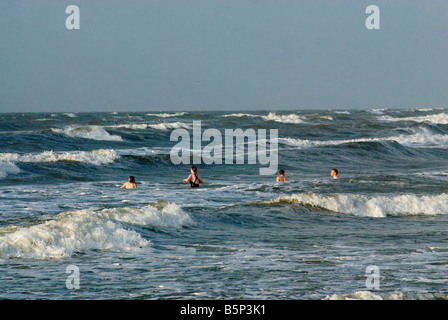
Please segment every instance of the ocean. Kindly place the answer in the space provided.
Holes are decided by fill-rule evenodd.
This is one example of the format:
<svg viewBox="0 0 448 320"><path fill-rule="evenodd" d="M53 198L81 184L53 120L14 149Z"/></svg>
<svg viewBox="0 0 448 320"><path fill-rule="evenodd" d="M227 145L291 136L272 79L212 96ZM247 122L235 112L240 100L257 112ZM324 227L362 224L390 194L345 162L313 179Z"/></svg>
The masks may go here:
<svg viewBox="0 0 448 320"><path fill-rule="evenodd" d="M201 112L20 113L0 114L0 299L313 299L446 299L448 295L448 233L448 109L399 109ZM181 181L189 175L191 164L173 164L169 153L177 142L169 139L174 129L191 131L194 120L200 120L204 130L211 128L224 133L226 129L278 129L278 169L285 170L288 182L275 182L276 175L260 175L260 164L197 164L198 172L205 182L200 188L192 188ZM136 178L137 189L119 189L131 175ZM339 180L330 178L331 168L338 168ZM373 283L369 270L372 265L378 271ZM74 274L78 277L78 286L70 286ZM70 272L70 266L79 270L77 274Z"/></svg>

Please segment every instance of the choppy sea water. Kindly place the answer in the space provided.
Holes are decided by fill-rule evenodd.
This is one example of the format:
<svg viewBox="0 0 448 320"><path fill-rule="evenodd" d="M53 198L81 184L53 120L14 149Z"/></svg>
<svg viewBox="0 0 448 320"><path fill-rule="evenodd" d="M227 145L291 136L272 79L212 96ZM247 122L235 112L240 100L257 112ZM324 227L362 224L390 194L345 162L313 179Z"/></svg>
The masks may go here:
<svg viewBox="0 0 448 320"><path fill-rule="evenodd" d="M377 109L371 110L281 111L269 112L69 113L0 114L0 299L446 299L448 294L448 234L448 109L417 109L409 110ZM193 120L201 120L203 129L214 128L224 133L224 129L278 129L279 169L285 169L289 182L275 183L275 176L259 175L260 164L197 165L205 184L198 189L192 189L181 181L189 175L189 164L173 165L168 154L177 141L169 141L173 129L182 128L192 131ZM78 266L80 273L80 289L69 290L66 286L68 265ZM366 267L377 265L380 275L379 289L366 288ZM119 188L131 175L135 176L138 186L136 190L123 190ZM329 174L332 167L338 168L340 178L334 181Z"/></svg>

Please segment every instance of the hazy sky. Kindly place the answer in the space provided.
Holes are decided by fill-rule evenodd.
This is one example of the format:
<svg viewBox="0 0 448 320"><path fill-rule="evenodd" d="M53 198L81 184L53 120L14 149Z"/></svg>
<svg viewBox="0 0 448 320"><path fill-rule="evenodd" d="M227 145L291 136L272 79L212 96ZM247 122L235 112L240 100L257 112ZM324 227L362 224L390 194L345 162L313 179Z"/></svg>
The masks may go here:
<svg viewBox="0 0 448 320"><path fill-rule="evenodd" d="M448 0L410 1L316 0L311 1L263 0L164 0L156 1L92 0L84 1L2 0L0 6L0 112L21 111L43 112L50 111L93 111L200 110L311 109L448 107ZM365 27L366 7L372 3L380 8L380 30L369 30ZM80 10L80 30L68 30L65 25L67 5L76 4Z"/></svg>

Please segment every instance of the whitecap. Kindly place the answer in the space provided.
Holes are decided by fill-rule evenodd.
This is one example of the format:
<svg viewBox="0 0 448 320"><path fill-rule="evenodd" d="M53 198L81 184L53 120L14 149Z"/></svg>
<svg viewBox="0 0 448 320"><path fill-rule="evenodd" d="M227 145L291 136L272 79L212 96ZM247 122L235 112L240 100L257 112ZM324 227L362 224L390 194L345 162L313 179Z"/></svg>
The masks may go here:
<svg viewBox="0 0 448 320"><path fill-rule="evenodd" d="M304 206L314 207L334 212L363 217L409 216L418 215L426 215L431 216L448 214L448 194L428 195L422 195L406 194L394 196L382 195L374 196L370 196L351 194L335 194L330 195L310 193L300 193L285 196L281 196L275 199L261 202L263 204L290 203L297 203Z"/></svg>
<svg viewBox="0 0 448 320"><path fill-rule="evenodd" d="M266 116L260 116L264 119L268 121L273 121L285 123L298 124L307 123L303 120L305 120L305 118L295 114L277 115L276 113L271 112Z"/></svg>
<svg viewBox="0 0 448 320"><path fill-rule="evenodd" d="M448 124L448 114L446 113L437 113L439 114L434 114L422 116L412 117L398 117L384 116L378 117L378 120L383 121L393 122L404 121L409 121L422 123L423 122L429 122L435 124Z"/></svg>
<svg viewBox="0 0 448 320"><path fill-rule="evenodd" d="M109 149L97 149L99 150L85 151L75 151L59 152L47 151L40 153L29 153L25 154L11 153L0 153L0 161L12 163L36 163L43 162L41 163L51 162L66 161L81 162L96 165L101 165L113 163L119 156L116 151Z"/></svg>
<svg viewBox="0 0 448 320"><path fill-rule="evenodd" d="M4 161L1 157L1 153L0 156L0 179L4 179L5 178L9 175L12 174L16 174L21 172L21 171L15 164L10 162L11 161Z"/></svg>
<svg viewBox="0 0 448 320"><path fill-rule="evenodd" d="M182 122L178 122L168 123L162 122L164 123L148 124L148 127L153 128L151 129L161 130L165 131L171 129L185 128L186 129L190 128L191 127L187 124Z"/></svg>
<svg viewBox="0 0 448 320"><path fill-rule="evenodd" d="M94 140L117 141L123 141L122 137L116 135L112 135L106 131L103 127L99 126L70 126L64 129L52 128L51 131L59 134L63 134L69 137L77 138L81 138Z"/></svg>
<svg viewBox="0 0 448 320"><path fill-rule="evenodd" d="M350 143L370 142L391 141L395 141L405 146L414 147L412 146L429 147L448 147L448 135L442 134L435 134L426 128L420 128L416 130L413 130L414 134L406 134L384 137L361 138L337 140L313 140L294 138L280 138L277 140L281 143L302 148L328 146L332 146Z"/></svg>
<svg viewBox="0 0 448 320"><path fill-rule="evenodd" d="M163 117L161 118L171 117L182 116L186 114L186 112L177 112L173 113L149 113L146 115L150 116Z"/></svg>
<svg viewBox="0 0 448 320"><path fill-rule="evenodd" d="M166 202L135 208L115 208L99 210L75 210L62 213L46 221L29 226L11 226L0 228L0 258L4 259L13 258L40 259L47 259L68 257L78 252L93 250L131 251L150 247L151 243L129 225L160 227L178 228L195 223L188 214L175 204Z"/></svg>

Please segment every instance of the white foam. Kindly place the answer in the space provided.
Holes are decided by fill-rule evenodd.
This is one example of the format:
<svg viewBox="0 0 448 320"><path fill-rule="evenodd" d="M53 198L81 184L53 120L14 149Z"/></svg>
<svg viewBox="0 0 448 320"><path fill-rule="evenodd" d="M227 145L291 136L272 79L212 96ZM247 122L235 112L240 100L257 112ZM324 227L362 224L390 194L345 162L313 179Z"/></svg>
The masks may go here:
<svg viewBox="0 0 448 320"><path fill-rule="evenodd" d="M162 123L152 124L148 124L148 127L153 128L151 129L161 130L165 131L171 129L183 128L187 129L191 127L187 124L182 122L174 122L172 123Z"/></svg>
<svg viewBox="0 0 448 320"><path fill-rule="evenodd" d="M267 116L260 116L264 119L269 121L273 121L285 123L290 123L297 124L306 123L304 117L299 116L296 114L276 115L278 114L270 112Z"/></svg>
<svg viewBox="0 0 448 320"><path fill-rule="evenodd" d="M73 113L64 113L65 116L73 118L77 117L77 114Z"/></svg>
<svg viewBox="0 0 448 320"><path fill-rule="evenodd" d="M231 113L233 114L228 114L221 116L224 117L261 117L260 115L256 115L244 113Z"/></svg>
<svg viewBox="0 0 448 320"><path fill-rule="evenodd" d="M431 108L417 108L416 111L425 112L433 111L435 109Z"/></svg>
<svg viewBox="0 0 448 320"><path fill-rule="evenodd" d="M10 174L14 174L22 172L20 170L15 164L8 161L3 161L1 158L1 153L0 155L0 179L4 179L5 178Z"/></svg>
<svg viewBox="0 0 448 320"><path fill-rule="evenodd" d="M261 202L266 204L285 203L297 203L304 206L309 206L324 209L330 211L364 217L408 216L419 215L426 215L431 216L448 214L448 194L443 194L424 196L409 194L394 196L369 196L349 194L324 195L311 193L300 193L279 197L269 201Z"/></svg>
<svg viewBox="0 0 448 320"><path fill-rule="evenodd" d="M317 118L321 119L333 121L333 118L330 116L320 116Z"/></svg>
<svg viewBox="0 0 448 320"><path fill-rule="evenodd" d="M150 241L145 239L127 224L144 226L165 227L173 227L177 228L194 223L191 218L175 204L166 203L158 205L158 209L154 206L146 206L138 208L116 208L97 211L93 210L78 210L61 213L50 220L31 226L20 227L12 226L0 229L0 258L19 258L44 259L66 257L70 256L77 252L83 252L91 250L137 250L150 247Z"/></svg>
<svg viewBox="0 0 448 320"><path fill-rule="evenodd" d="M194 223L190 216L185 212L175 203L161 202L160 204L152 205L136 208L120 208L106 209L101 211L101 214L105 216L109 219L112 219L117 221L141 225L143 226L164 227L169 227L180 228L180 227L194 224Z"/></svg>
<svg viewBox="0 0 448 320"><path fill-rule="evenodd" d="M415 293L405 294L401 292L381 292L375 293L368 291L358 291L351 294L336 294L329 296L328 295L322 300L438 300L442 299L445 300L448 298L446 294L441 294L425 293L417 294Z"/></svg>
<svg viewBox="0 0 448 320"><path fill-rule="evenodd" d="M160 154L169 154L171 150L171 148L164 147L156 148L141 147L143 148L131 149L125 149L117 150L117 153L121 155L125 155L144 156L150 156Z"/></svg>
<svg viewBox="0 0 448 320"><path fill-rule="evenodd" d="M334 113L339 114L352 114L348 111L334 111Z"/></svg>
<svg viewBox="0 0 448 320"><path fill-rule="evenodd" d="M148 124L140 123L142 124L127 124L113 125L107 126L105 127L116 128L124 128L136 130L143 130L148 128Z"/></svg>
<svg viewBox="0 0 448 320"><path fill-rule="evenodd" d="M382 114L388 109L381 108L379 109L374 109L366 110L367 112L375 114Z"/></svg>
<svg viewBox="0 0 448 320"><path fill-rule="evenodd" d="M165 131L170 129L185 128L187 129L191 127L187 124L182 122L174 122L170 123L160 122L162 123L157 123L147 124L145 123L127 124L111 125L106 127L119 128L123 128L137 130L143 130L149 128L155 129L158 130L163 130Z"/></svg>
<svg viewBox="0 0 448 320"><path fill-rule="evenodd" d="M331 296L327 296L322 300L403 300L403 295L402 293L398 293L376 294L369 291L359 291L352 294L342 294L340 295L336 294Z"/></svg>
<svg viewBox="0 0 448 320"><path fill-rule="evenodd" d="M361 138L354 139L334 140L321 141L319 140L311 140L292 138L279 138L278 142L302 148L326 146L331 146L350 143L368 142L395 141L406 146L411 146L416 145L430 147L437 147L441 146L444 147L448 146L448 135L440 134L434 134L429 130L424 127L414 131L414 134L405 135L405 134L393 136L385 137Z"/></svg>
<svg viewBox="0 0 448 320"><path fill-rule="evenodd" d="M285 123L291 123L296 124L305 123L305 118L300 116L296 114L289 114L279 115L273 112L271 112L267 115L259 115L243 113L235 113L231 114L223 115L223 117L258 117L263 119L267 121L273 121ZM322 117L325 118L325 116Z"/></svg>
<svg viewBox="0 0 448 320"><path fill-rule="evenodd" d="M73 137L80 138L95 140L116 141L122 141L121 137L117 135L112 135L107 132L103 127L99 126L70 126L64 129L51 128L51 131L56 133L63 134L69 137Z"/></svg>
<svg viewBox="0 0 448 320"><path fill-rule="evenodd" d="M171 117L182 116L186 114L186 112L178 112L174 113L149 113L146 115L150 116L163 117L161 118Z"/></svg>
<svg viewBox="0 0 448 320"><path fill-rule="evenodd" d="M0 161L11 163L28 163L51 162L66 161L81 162L96 165L101 165L113 163L119 156L116 151L109 149L98 149L100 150L86 151L79 151L59 152L47 151L35 154L31 153L22 155L17 153L0 153Z"/></svg>
<svg viewBox="0 0 448 320"><path fill-rule="evenodd" d="M446 113L438 113L440 114L435 114L422 116L412 117L403 117L399 118L388 116L384 116L378 117L378 120L385 121L393 122L402 121L410 121L422 123L423 122L430 122L436 124L448 124L448 114Z"/></svg>

